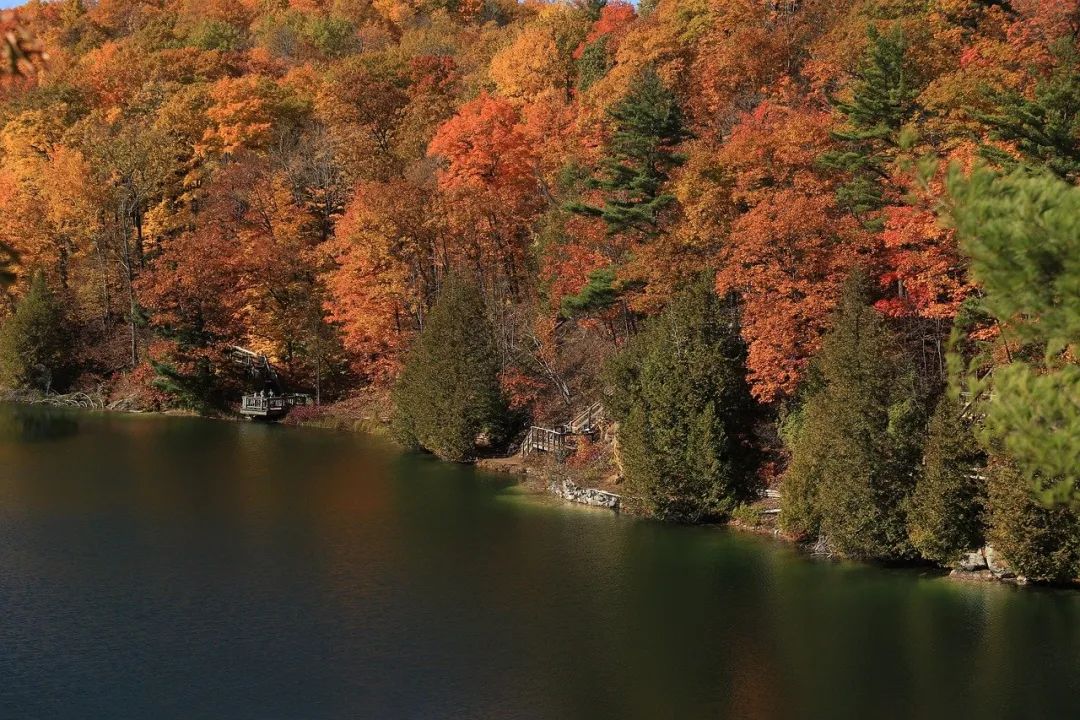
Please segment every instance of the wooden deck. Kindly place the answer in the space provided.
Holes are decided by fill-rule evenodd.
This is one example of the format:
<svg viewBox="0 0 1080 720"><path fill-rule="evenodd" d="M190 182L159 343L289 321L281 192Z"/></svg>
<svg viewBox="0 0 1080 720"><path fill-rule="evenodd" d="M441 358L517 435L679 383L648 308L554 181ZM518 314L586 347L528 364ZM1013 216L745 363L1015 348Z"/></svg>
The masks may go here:
<svg viewBox="0 0 1080 720"><path fill-rule="evenodd" d="M242 415L254 419L278 420L284 417L293 407L313 405L313 399L310 395L301 393L274 394L273 396L257 394L245 395L242 400L240 410Z"/></svg>
<svg viewBox="0 0 1080 720"><path fill-rule="evenodd" d="M290 405L284 396L269 397L256 395L247 395L243 397L240 411L242 415L252 418L275 420L284 417L288 412Z"/></svg>

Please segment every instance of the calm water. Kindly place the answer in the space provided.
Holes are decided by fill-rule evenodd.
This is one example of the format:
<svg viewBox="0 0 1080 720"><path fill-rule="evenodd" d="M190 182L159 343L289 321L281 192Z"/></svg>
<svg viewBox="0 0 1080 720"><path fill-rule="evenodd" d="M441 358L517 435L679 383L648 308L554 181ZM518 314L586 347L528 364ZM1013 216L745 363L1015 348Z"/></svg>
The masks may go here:
<svg viewBox="0 0 1080 720"><path fill-rule="evenodd" d="M781 545L709 529L662 526L523 495L501 480L395 451L354 435L197 420L53 413L0 406L0 718L296 718L1059 718L1080 716L1080 594L960 585L928 575L809 561Z"/></svg>

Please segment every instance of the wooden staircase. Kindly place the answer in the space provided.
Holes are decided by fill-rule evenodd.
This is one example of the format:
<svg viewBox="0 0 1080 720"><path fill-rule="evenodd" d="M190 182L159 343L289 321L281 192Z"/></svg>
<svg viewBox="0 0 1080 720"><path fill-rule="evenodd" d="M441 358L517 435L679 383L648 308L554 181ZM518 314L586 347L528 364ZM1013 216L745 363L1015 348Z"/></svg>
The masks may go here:
<svg viewBox="0 0 1080 720"><path fill-rule="evenodd" d="M524 457L536 452L558 453L569 449L573 446L569 439L574 436L590 435L598 431L600 423L603 419L603 408L601 403L597 402L590 406L572 419L568 424L554 428L531 426L521 445L521 453Z"/></svg>
<svg viewBox="0 0 1080 720"><path fill-rule="evenodd" d="M603 408L602 403L596 402L572 420L568 427L570 433L577 435L591 435L599 429L599 424L603 419Z"/></svg>

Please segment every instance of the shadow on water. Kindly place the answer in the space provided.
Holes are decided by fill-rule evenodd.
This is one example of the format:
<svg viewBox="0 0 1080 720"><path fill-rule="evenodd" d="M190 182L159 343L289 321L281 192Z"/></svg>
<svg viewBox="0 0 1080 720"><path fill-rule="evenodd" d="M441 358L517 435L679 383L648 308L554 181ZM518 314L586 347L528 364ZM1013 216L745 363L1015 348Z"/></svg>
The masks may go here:
<svg viewBox="0 0 1080 720"><path fill-rule="evenodd" d="M9 438L19 442L30 443L46 443L74 436L79 432L79 423L74 412L57 408L12 406L4 412L0 412L0 438Z"/></svg>

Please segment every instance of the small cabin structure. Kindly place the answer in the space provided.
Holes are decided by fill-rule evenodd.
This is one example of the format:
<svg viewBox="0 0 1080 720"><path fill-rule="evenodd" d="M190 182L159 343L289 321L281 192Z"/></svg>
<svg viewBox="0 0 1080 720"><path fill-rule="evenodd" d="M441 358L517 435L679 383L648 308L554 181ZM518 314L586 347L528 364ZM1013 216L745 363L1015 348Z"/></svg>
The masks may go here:
<svg viewBox="0 0 1080 720"><path fill-rule="evenodd" d="M311 405L313 400L308 394L294 394L276 395L261 392L243 396L240 410L241 414L252 419L258 419L272 421L283 419L293 407Z"/></svg>

